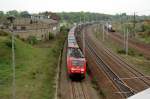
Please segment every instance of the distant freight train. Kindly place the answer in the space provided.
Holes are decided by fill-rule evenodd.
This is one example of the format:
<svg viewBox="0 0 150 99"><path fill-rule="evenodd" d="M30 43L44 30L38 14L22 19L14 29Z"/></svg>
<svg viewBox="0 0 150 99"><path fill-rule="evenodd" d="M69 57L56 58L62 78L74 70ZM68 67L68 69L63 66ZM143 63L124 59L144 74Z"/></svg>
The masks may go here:
<svg viewBox="0 0 150 99"><path fill-rule="evenodd" d="M109 32L115 32L115 31L110 23L106 23L104 26L105 30L107 30Z"/></svg>
<svg viewBox="0 0 150 99"><path fill-rule="evenodd" d="M78 77L85 78L86 74L86 60L78 45L76 40L75 33L76 27L73 27L69 32L68 36L68 40L67 44L68 42L67 49L67 72L69 77L71 78Z"/></svg>

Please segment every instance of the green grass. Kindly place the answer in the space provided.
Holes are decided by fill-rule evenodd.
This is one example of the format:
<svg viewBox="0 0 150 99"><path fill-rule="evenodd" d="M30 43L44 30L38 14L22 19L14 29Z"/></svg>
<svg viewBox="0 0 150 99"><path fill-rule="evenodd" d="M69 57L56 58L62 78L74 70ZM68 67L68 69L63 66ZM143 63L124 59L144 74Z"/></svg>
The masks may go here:
<svg viewBox="0 0 150 99"><path fill-rule="evenodd" d="M142 42L147 43L145 44L150 44L150 36L140 37L140 35L137 39Z"/></svg>
<svg viewBox="0 0 150 99"><path fill-rule="evenodd" d="M65 36L60 35L58 38L54 39L53 43L51 43L51 47L45 47L40 48L34 47L26 43L25 43L18 39L15 40L16 64L16 99L51 99L54 97L55 87L55 78L57 65L57 61L59 56L59 53L63 45L64 40ZM8 46L8 44L11 40L10 37L6 36L0 36L0 99L11 99L12 97L12 75L11 56L11 46Z"/></svg>

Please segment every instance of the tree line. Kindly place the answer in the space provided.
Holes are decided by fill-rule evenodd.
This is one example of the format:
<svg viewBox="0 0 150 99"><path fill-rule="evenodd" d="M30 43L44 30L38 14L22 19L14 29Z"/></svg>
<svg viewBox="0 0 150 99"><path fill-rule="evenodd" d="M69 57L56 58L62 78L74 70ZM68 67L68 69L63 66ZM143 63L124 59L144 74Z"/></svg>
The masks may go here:
<svg viewBox="0 0 150 99"><path fill-rule="evenodd" d="M68 12L70 13L66 12L60 12L62 13L57 13L58 17L59 15L61 19L61 21L66 21L70 23L76 22L77 23L81 21L83 22L84 21L91 21L106 20L111 20L112 15L104 14L97 13L85 12Z"/></svg>

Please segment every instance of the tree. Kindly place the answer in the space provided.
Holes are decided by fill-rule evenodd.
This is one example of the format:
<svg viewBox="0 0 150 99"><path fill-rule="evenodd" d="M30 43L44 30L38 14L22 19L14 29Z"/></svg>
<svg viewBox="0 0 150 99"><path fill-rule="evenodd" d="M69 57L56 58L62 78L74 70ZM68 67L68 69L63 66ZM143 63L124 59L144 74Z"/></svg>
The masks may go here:
<svg viewBox="0 0 150 99"><path fill-rule="evenodd" d="M4 12L2 11L0 11L0 24L4 19Z"/></svg>
<svg viewBox="0 0 150 99"><path fill-rule="evenodd" d="M20 14L20 16L26 18L30 18L31 16L28 11L22 11Z"/></svg>
<svg viewBox="0 0 150 99"><path fill-rule="evenodd" d="M4 12L2 11L0 11L0 17L3 17L4 16Z"/></svg>
<svg viewBox="0 0 150 99"><path fill-rule="evenodd" d="M127 16L127 14L126 13L122 13L122 16Z"/></svg>
<svg viewBox="0 0 150 99"><path fill-rule="evenodd" d="M13 16L18 17L19 15L18 11L16 10L12 10L10 11L9 11L5 14L8 16Z"/></svg>

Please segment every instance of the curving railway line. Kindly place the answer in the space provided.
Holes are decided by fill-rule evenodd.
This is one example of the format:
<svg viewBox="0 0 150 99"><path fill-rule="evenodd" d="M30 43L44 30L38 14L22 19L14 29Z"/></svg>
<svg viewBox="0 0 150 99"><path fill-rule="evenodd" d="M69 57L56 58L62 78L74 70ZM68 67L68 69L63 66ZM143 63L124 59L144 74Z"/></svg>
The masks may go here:
<svg viewBox="0 0 150 99"><path fill-rule="evenodd" d="M89 51L91 56L96 57L95 60L96 58L96 62L100 69L101 67L103 70L115 85L120 91L125 98L130 96L133 95L134 95L134 90L125 84L120 78L120 77L117 76L117 74L115 74L115 72L104 62L100 56L98 56L98 54L94 49L89 43L86 39L87 48Z"/></svg>
<svg viewBox="0 0 150 99"><path fill-rule="evenodd" d="M85 56L90 63L90 65L88 62L90 69L93 73L92 75L97 79L98 86L101 90L102 75L106 76L104 80L111 83L108 83L113 85L109 85L111 92L112 93L108 95L112 95L112 99L119 99L126 98L135 94L138 92L150 87L150 78L137 70L132 65L128 63L123 59L115 54L107 48L100 42L94 38L93 33L92 35L92 30L90 26L86 26L79 31L82 33L76 34L77 41L82 49L85 46ZM85 80L81 81L74 81L67 79L66 68L66 61L65 63L66 57L66 48L64 48L63 62L61 67L60 80L60 95L59 99L99 99L99 97L96 93L97 93L97 91L93 89L90 83L88 76ZM84 30L84 34L86 32L85 36L82 40L83 33L82 29L86 29L88 30ZM84 40L85 44L86 45L83 45L83 39ZM107 97L108 99L107 95L105 98Z"/></svg>
<svg viewBox="0 0 150 99"><path fill-rule="evenodd" d="M150 87L150 80L149 76L146 76L142 73L135 69L132 65L128 63L120 57L119 56L115 54L107 48L103 46L101 46L101 48L103 51L106 56L107 54L107 58L108 57L111 59L120 66L122 66L122 68L126 69L127 72L132 74L133 75L129 77L131 78L125 78L127 77L123 78L120 78L126 80L136 79L141 80L139 81L144 83L142 84L144 84L148 87ZM94 43L90 44L94 47L96 47L96 45Z"/></svg>
<svg viewBox="0 0 150 99"><path fill-rule="evenodd" d="M94 39L91 35L93 35L92 32L92 28L91 30L87 29L89 30L83 31L86 32L85 42L87 53L88 54L92 57L94 61L97 65L96 65L92 67L93 69L98 67L99 69L96 74L101 71L101 68L119 91L119 93L124 97L122 98L126 98L132 95L133 95L138 92L150 87L150 80L149 76L146 76L142 73L135 69L132 65L128 63L120 57L115 54L108 49L109 48L104 47L102 43L98 41L97 42L95 37ZM81 47L83 42L81 42L83 37L81 35L77 37L81 43ZM89 58L88 60L90 60Z"/></svg>
<svg viewBox="0 0 150 99"><path fill-rule="evenodd" d="M121 65L134 75L133 77L129 78L121 78L125 80L132 79L141 79L139 80L143 81L144 84L145 82L145 86L146 84L149 88L150 86L150 80L149 76L146 76L142 73L133 67L133 66L126 62L120 57L113 53L112 54L112 50L111 52L108 48L105 48L105 51L109 56L115 58L113 59L119 63L117 64L120 64Z"/></svg>

